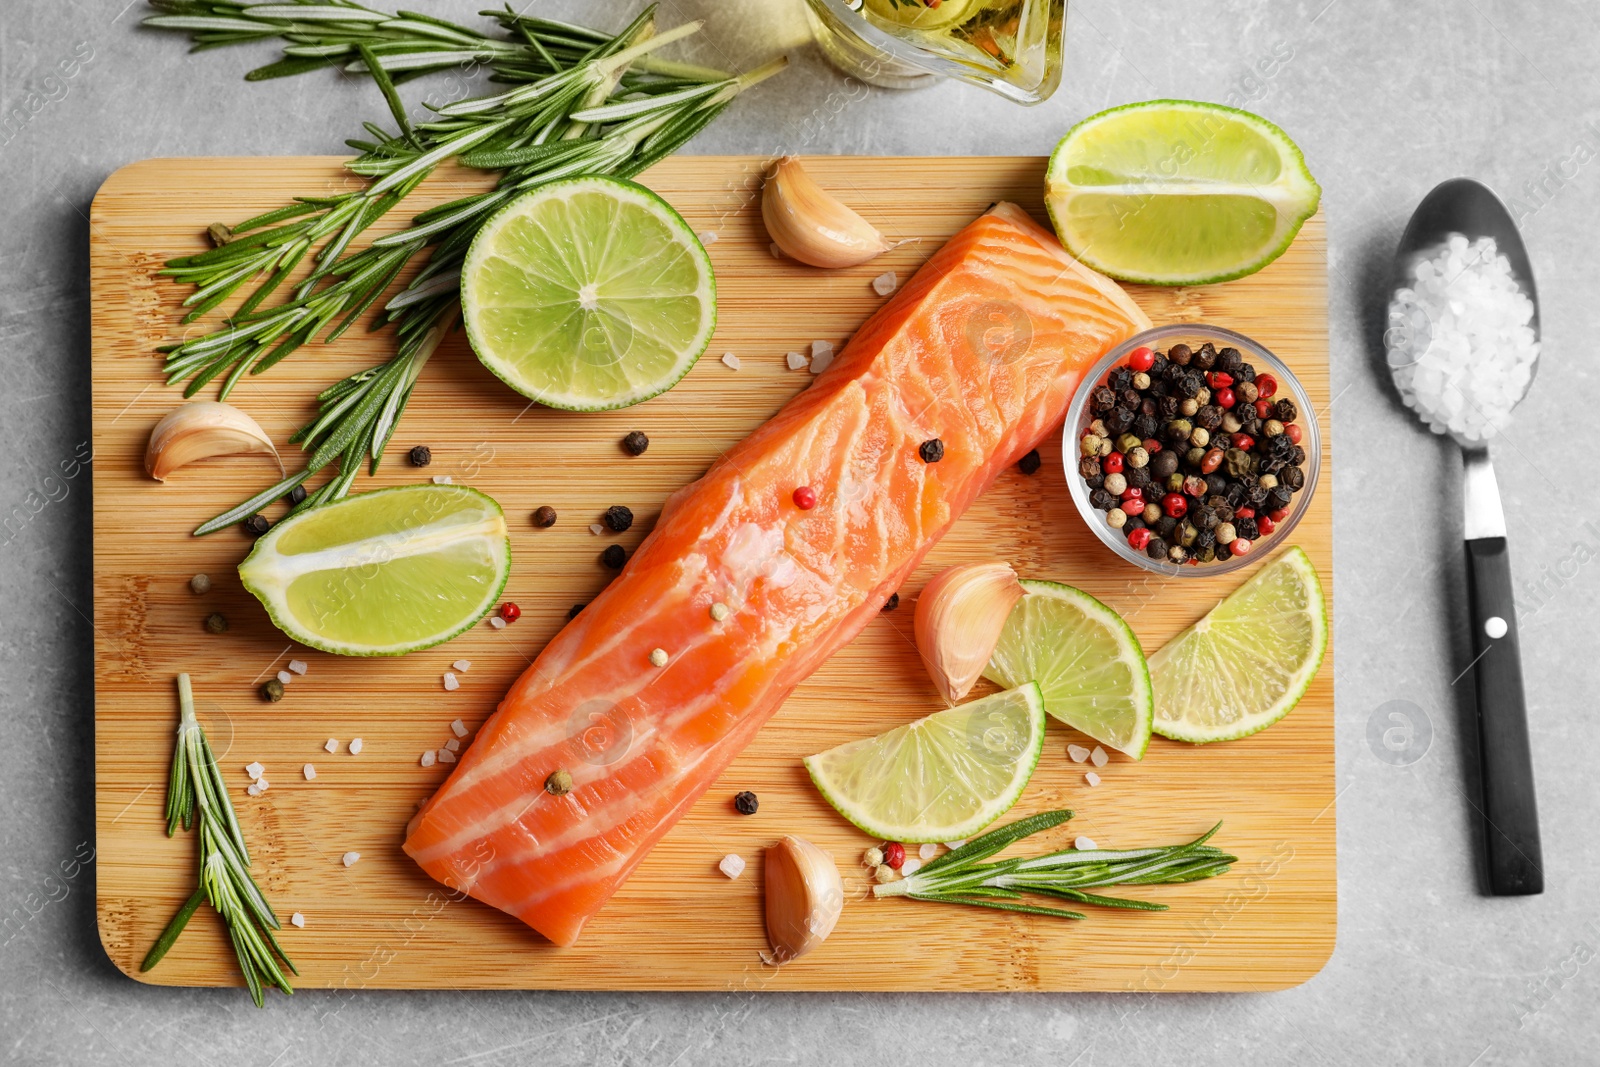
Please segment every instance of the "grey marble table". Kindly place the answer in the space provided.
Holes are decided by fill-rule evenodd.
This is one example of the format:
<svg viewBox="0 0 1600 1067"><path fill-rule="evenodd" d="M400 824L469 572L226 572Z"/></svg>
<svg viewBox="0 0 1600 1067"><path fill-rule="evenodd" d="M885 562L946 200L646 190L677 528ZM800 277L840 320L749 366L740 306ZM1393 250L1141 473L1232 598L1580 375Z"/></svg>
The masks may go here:
<svg viewBox="0 0 1600 1067"><path fill-rule="evenodd" d="M32 1064L349 1063L399 1064L864 1063L1281 1063L1570 1064L1595 1062L1600 936L1591 878L1600 873L1594 708L1600 543L1594 432L1600 317L1600 80L1593 57L1600 11L1590 0L1072 0L1067 82L1050 102L1029 111L957 84L912 93L848 93L811 47L799 0L664 0L664 19L711 18L693 56L742 68L783 49L796 59L792 72L752 93L691 146L698 152L1045 153L1073 121L1109 105L1158 96L1241 102L1292 132L1322 185L1329 226L1335 452L1339 941L1329 965L1303 987L1267 995L676 995L434 992L274 997L258 1012L240 991L143 988L119 974L101 952L94 917L89 471L58 476L89 439L87 208L98 184L119 165L154 155L333 153L377 103L371 89L326 74L251 86L238 76L265 51L184 54L180 40L138 29L142 0L8 0L0 29L0 591L0 1061ZM1384 301L1382 272L1412 205L1439 179L1474 174L1510 198L1530 244L1543 298L1546 363L1497 457L1513 544L1549 887L1539 898L1491 899L1478 894L1467 682L1456 453L1417 429L1373 372ZM633 4L538 0L538 12L620 25ZM1370 740L1399 708L1419 727L1399 762ZM469 19L482 0L411 0L432 12Z"/></svg>

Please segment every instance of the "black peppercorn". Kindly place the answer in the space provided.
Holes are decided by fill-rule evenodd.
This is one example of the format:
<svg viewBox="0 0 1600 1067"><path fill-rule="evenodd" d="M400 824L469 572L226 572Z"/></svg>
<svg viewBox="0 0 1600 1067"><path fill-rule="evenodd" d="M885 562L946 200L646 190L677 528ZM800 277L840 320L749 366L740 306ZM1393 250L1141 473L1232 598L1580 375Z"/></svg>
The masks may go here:
<svg viewBox="0 0 1600 1067"><path fill-rule="evenodd" d="M1179 458L1176 453L1169 450L1163 450L1152 457L1149 465L1153 476L1159 479L1165 479L1177 471L1179 463Z"/></svg>
<svg viewBox="0 0 1600 1067"><path fill-rule="evenodd" d="M1190 364L1193 354L1189 346L1180 343L1171 347L1167 355L1168 360L1186 368Z"/></svg>
<svg viewBox="0 0 1600 1067"><path fill-rule="evenodd" d="M1121 392L1119 399L1119 405L1137 411L1140 407L1143 400L1140 392L1130 387Z"/></svg>
<svg viewBox="0 0 1600 1067"><path fill-rule="evenodd" d="M260 687L259 694L262 700L269 702L276 702L281 700L285 691L284 684L275 677L267 681Z"/></svg>
<svg viewBox="0 0 1600 1067"><path fill-rule="evenodd" d="M1151 475L1147 467L1131 467L1125 465L1123 473L1128 486L1142 490L1148 488L1151 484Z"/></svg>
<svg viewBox="0 0 1600 1067"><path fill-rule="evenodd" d="M1170 394L1170 386L1163 380L1153 381L1147 391L1147 395L1155 398L1159 398Z"/></svg>
<svg viewBox="0 0 1600 1067"><path fill-rule="evenodd" d="M1234 508L1224 500L1218 503L1211 505L1217 516L1219 521L1219 525L1232 522L1234 518Z"/></svg>
<svg viewBox="0 0 1600 1067"><path fill-rule="evenodd" d="M1197 550L1202 550L1215 544L1215 535L1212 529L1202 529L1197 532L1195 540L1192 547Z"/></svg>
<svg viewBox="0 0 1600 1067"><path fill-rule="evenodd" d="M622 448L628 455L636 457L645 453L650 445L649 439L645 433L636 430L628 433L622 438L620 443Z"/></svg>
<svg viewBox="0 0 1600 1067"><path fill-rule="evenodd" d="M1101 386L1093 390L1090 399L1090 408L1096 414L1105 414L1117 405L1117 393L1107 386Z"/></svg>
<svg viewBox="0 0 1600 1067"><path fill-rule="evenodd" d="M1208 495L1212 497L1219 497L1225 492L1229 483L1226 476L1217 473L1207 474Z"/></svg>
<svg viewBox="0 0 1600 1067"><path fill-rule="evenodd" d="M1215 510L1209 506L1202 506L1193 512L1191 518L1198 529L1205 531L1213 529L1220 521Z"/></svg>
<svg viewBox="0 0 1600 1067"><path fill-rule="evenodd" d="M1281 489L1285 487L1292 492L1297 491L1304 486L1305 478L1304 471L1298 467L1286 467L1279 476Z"/></svg>
<svg viewBox="0 0 1600 1067"><path fill-rule="evenodd" d="M1256 376L1256 371L1252 364L1242 361L1237 370L1233 372L1236 382L1253 382Z"/></svg>
<svg viewBox="0 0 1600 1067"><path fill-rule="evenodd" d="M603 524L612 531L618 533L627 531L632 525L634 518L632 511L627 506L613 505L602 515Z"/></svg>
<svg viewBox="0 0 1600 1067"><path fill-rule="evenodd" d="M1277 401L1275 405L1275 413L1278 420L1286 424L1294 422L1298 417L1298 408L1291 399L1284 398Z"/></svg>
<svg viewBox="0 0 1600 1067"><path fill-rule="evenodd" d="M758 811L759 803L756 794L750 791L741 791L734 796L734 806L737 812L744 815L753 815Z"/></svg>
<svg viewBox="0 0 1600 1067"><path fill-rule="evenodd" d="M1246 498L1247 504L1252 508L1260 509L1266 504L1269 494L1269 490L1257 484L1249 488Z"/></svg>
<svg viewBox="0 0 1600 1067"><path fill-rule="evenodd" d="M1162 418L1168 420L1174 419L1178 414L1180 403L1179 398L1175 396L1161 397L1156 406L1156 413Z"/></svg>
<svg viewBox="0 0 1600 1067"><path fill-rule="evenodd" d="M1235 372L1242 363L1242 356L1236 348L1226 347L1219 351L1216 356L1215 369L1224 373L1237 376Z"/></svg>
<svg viewBox="0 0 1600 1067"><path fill-rule="evenodd" d="M1295 445L1289 455L1290 462L1295 465L1298 466L1304 463L1306 458L1306 453L1303 447Z"/></svg>
<svg viewBox="0 0 1600 1067"><path fill-rule="evenodd" d="M1191 362L1192 367L1203 372L1211 370L1216 365L1217 353L1213 345L1208 341L1197 351L1193 355Z"/></svg>
<svg viewBox="0 0 1600 1067"><path fill-rule="evenodd" d="M1160 425L1160 421L1155 414L1141 415L1134 419L1131 429L1134 434L1142 439L1150 438L1155 435Z"/></svg>
<svg viewBox="0 0 1600 1067"><path fill-rule="evenodd" d="M425 445L412 446L408 453L408 457L411 464L416 467L427 467L432 461L431 449Z"/></svg>
<svg viewBox="0 0 1600 1067"><path fill-rule="evenodd" d="M532 524L538 528L548 528L554 525L557 520L557 513L554 508L547 505L537 508L532 514Z"/></svg>
<svg viewBox="0 0 1600 1067"><path fill-rule="evenodd" d="M574 604L569 609L567 615L568 621L575 619L587 605L585 604Z"/></svg>
<svg viewBox="0 0 1600 1067"><path fill-rule="evenodd" d="M1159 537L1170 540L1177 526L1178 520L1171 515L1164 515L1152 525L1153 532Z"/></svg>
<svg viewBox="0 0 1600 1067"><path fill-rule="evenodd" d="M1087 479L1103 473L1101 461L1097 456L1081 456L1079 462L1079 472L1081 476Z"/></svg>
<svg viewBox="0 0 1600 1067"><path fill-rule="evenodd" d="M1258 446L1264 456L1271 458L1288 459L1296 447L1286 435L1280 434L1259 440Z"/></svg>
<svg viewBox="0 0 1600 1067"><path fill-rule="evenodd" d="M1169 547L1166 541L1160 536L1154 536L1146 543L1146 553L1150 558L1159 560L1167 557Z"/></svg>
<svg viewBox="0 0 1600 1067"><path fill-rule="evenodd" d="M1040 469L1042 460L1038 450L1034 449L1023 456L1017 463L1018 469L1025 475L1033 475Z"/></svg>
<svg viewBox="0 0 1600 1067"><path fill-rule="evenodd" d="M1097 474L1083 479L1088 488L1093 489L1101 488L1105 483L1106 476L1102 474Z"/></svg>
<svg viewBox="0 0 1600 1067"><path fill-rule="evenodd" d="M945 449L942 439L932 438L922 443L919 447L919 455L924 462L930 464L939 462L944 458Z"/></svg>
<svg viewBox="0 0 1600 1067"><path fill-rule="evenodd" d="M1136 410L1137 414L1143 416L1157 416L1160 412L1160 405L1157 399L1150 398L1146 398L1141 401Z"/></svg>
<svg viewBox="0 0 1600 1067"><path fill-rule="evenodd" d="M256 513L242 521L241 525L245 532L255 537L263 535L269 530L271 525L264 515Z"/></svg>
<svg viewBox="0 0 1600 1067"><path fill-rule="evenodd" d="M1140 514L1130 514L1121 532L1125 535L1131 534L1133 530L1143 528L1147 525Z"/></svg>
<svg viewBox="0 0 1600 1067"><path fill-rule="evenodd" d="M613 569L620 569L626 561L626 554L622 546L613 543L601 553L600 560L606 567Z"/></svg>
<svg viewBox="0 0 1600 1067"><path fill-rule="evenodd" d="M1257 539L1259 535L1258 521L1254 517L1235 518L1234 523L1236 536L1251 541Z"/></svg>
<svg viewBox="0 0 1600 1067"><path fill-rule="evenodd" d="M1103 488L1098 488L1091 491L1089 498L1090 504L1098 510L1106 511L1114 507L1118 499L1112 494Z"/></svg>
<svg viewBox="0 0 1600 1067"><path fill-rule="evenodd" d="M898 592L891 593L880 610L883 611L893 611L899 606L900 598Z"/></svg>
<svg viewBox="0 0 1600 1067"><path fill-rule="evenodd" d="M1220 406L1207 404L1199 408L1194 419L1196 426L1206 429L1210 433L1214 433L1221 425L1224 412Z"/></svg>
<svg viewBox="0 0 1600 1067"><path fill-rule="evenodd" d="M1128 430L1135 420L1135 416L1129 409L1119 406L1106 415L1104 419L1111 434L1118 435Z"/></svg>
<svg viewBox="0 0 1600 1067"><path fill-rule="evenodd" d="M1293 492L1298 491L1280 484L1268 492L1266 506L1268 510L1277 510L1288 506L1292 502Z"/></svg>
<svg viewBox="0 0 1600 1067"><path fill-rule="evenodd" d="M1229 508L1236 510L1244 505L1248 492L1247 487L1241 483L1236 482L1229 485L1223 494Z"/></svg>
<svg viewBox="0 0 1600 1067"><path fill-rule="evenodd" d="M307 496L307 492L302 484L296 484L290 491L286 499L293 505L297 505L303 502Z"/></svg>
<svg viewBox="0 0 1600 1067"><path fill-rule="evenodd" d="M1107 386L1119 394L1131 388L1133 371L1124 365L1113 368L1108 377Z"/></svg>
<svg viewBox="0 0 1600 1067"><path fill-rule="evenodd" d="M229 625L226 617L219 613L212 613L204 619L204 626L207 631L214 634L219 634L227 632Z"/></svg>

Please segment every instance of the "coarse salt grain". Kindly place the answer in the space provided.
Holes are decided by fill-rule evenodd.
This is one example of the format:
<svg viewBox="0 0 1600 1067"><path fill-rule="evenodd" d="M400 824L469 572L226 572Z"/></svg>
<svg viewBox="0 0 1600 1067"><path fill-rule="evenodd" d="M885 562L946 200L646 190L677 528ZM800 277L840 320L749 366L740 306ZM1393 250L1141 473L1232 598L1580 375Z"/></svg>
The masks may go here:
<svg viewBox="0 0 1600 1067"><path fill-rule="evenodd" d="M834 347L832 343L824 340L812 341L811 350L811 360L810 369L813 374L820 373L830 365L834 357Z"/></svg>
<svg viewBox="0 0 1600 1067"><path fill-rule="evenodd" d="M714 244L718 239L718 233L714 231L703 231L696 234L697 239L704 245Z"/></svg>
<svg viewBox="0 0 1600 1067"><path fill-rule="evenodd" d="M786 361L787 365L790 370L799 370L805 368L809 365L809 361L807 357L801 353L793 351L786 353Z"/></svg>
<svg viewBox="0 0 1600 1067"><path fill-rule="evenodd" d="M252 780L259 780L264 772L264 766L258 762L252 762L244 768L246 772Z"/></svg>
<svg viewBox="0 0 1600 1067"><path fill-rule="evenodd" d="M349 741L348 750L351 755L356 755L360 753L364 745L363 738L357 737Z"/></svg>
<svg viewBox="0 0 1600 1067"><path fill-rule="evenodd" d="M902 877L909 877L917 872L922 867L922 860L918 858L913 857L904 859L900 871Z"/></svg>
<svg viewBox="0 0 1600 1067"><path fill-rule="evenodd" d="M300 912L296 911L291 916L290 920L292 924L298 928L304 928L306 924L305 916Z"/></svg>
<svg viewBox="0 0 1600 1067"><path fill-rule="evenodd" d="M343 865L348 868L354 865L360 858L360 853L355 851L350 851L343 854L342 859Z"/></svg>
<svg viewBox="0 0 1600 1067"><path fill-rule="evenodd" d="M456 737L463 738L467 735L468 730L461 718L451 721L450 728Z"/></svg>
<svg viewBox="0 0 1600 1067"><path fill-rule="evenodd" d="M268 780L262 777L254 783L260 792L264 793L270 788L270 784Z"/></svg>
<svg viewBox="0 0 1600 1067"><path fill-rule="evenodd" d="M745 861L739 856L735 854L728 854L723 857L718 865L720 871L731 879L736 879L742 874L746 867Z"/></svg>
<svg viewBox="0 0 1600 1067"><path fill-rule="evenodd" d="M1077 763L1083 763L1090 757L1090 750L1080 745L1068 743L1067 751L1068 755L1072 762Z"/></svg>
<svg viewBox="0 0 1600 1067"><path fill-rule="evenodd" d="M1093 839L1086 836L1078 836L1074 842L1074 848L1085 851L1097 849L1097 844Z"/></svg>
<svg viewBox="0 0 1600 1067"><path fill-rule="evenodd" d="M456 691L459 687L459 682L455 674L451 671L445 671L442 676L443 686L446 691Z"/></svg>
<svg viewBox="0 0 1600 1067"><path fill-rule="evenodd" d="M880 296L888 296L895 292L898 286L898 278L894 271L888 271L875 277L871 282L873 290Z"/></svg>
<svg viewBox="0 0 1600 1067"><path fill-rule="evenodd" d="M246 788L246 792L253 797L259 796L261 792L259 785L253 783Z"/></svg>
<svg viewBox="0 0 1600 1067"><path fill-rule="evenodd" d="M924 861L931 860L937 853L938 846L934 843L930 842L921 845L918 851L920 859Z"/></svg>
<svg viewBox="0 0 1600 1067"><path fill-rule="evenodd" d="M436 753L439 762L447 764L451 764L455 763L457 758L454 752L446 748L439 748Z"/></svg>
<svg viewBox="0 0 1600 1067"><path fill-rule="evenodd" d="M303 767L303 773L306 780L315 780L317 776L316 767L310 763L306 763Z"/></svg>
<svg viewBox="0 0 1600 1067"><path fill-rule="evenodd" d="M333 753L337 751L338 745L337 739L330 737L325 743L323 747L329 753Z"/></svg>
<svg viewBox="0 0 1600 1067"><path fill-rule="evenodd" d="M306 674L308 669L308 664L304 661L297 659L291 659L288 664L288 669L298 675L302 676Z"/></svg>
<svg viewBox="0 0 1600 1067"><path fill-rule="evenodd" d="M455 671L462 673L469 672L471 665L471 661L464 659L459 659L452 664Z"/></svg>
<svg viewBox="0 0 1600 1067"><path fill-rule="evenodd" d="M592 534L597 536L603 533L604 527L598 523L589 525L589 530Z"/></svg>
<svg viewBox="0 0 1600 1067"><path fill-rule="evenodd" d="M433 766L436 761L436 755L432 749L423 753L420 758L420 765L425 768Z"/></svg>
<svg viewBox="0 0 1600 1067"><path fill-rule="evenodd" d="M1088 785L1092 787L1098 786L1101 780L1099 775L1092 771L1085 773L1085 779Z"/></svg>
<svg viewBox="0 0 1600 1067"><path fill-rule="evenodd" d="M1496 242L1487 236L1471 242L1462 234L1452 234L1445 242L1414 260L1408 272L1408 284L1394 291L1389 306L1385 344L1393 381L1404 402L1419 413L1435 433L1450 433L1474 442L1487 441L1508 424L1512 410L1530 383L1540 346L1533 324L1535 305L1519 284L1508 257L1498 253Z"/></svg>
<svg viewBox="0 0 1600 1067"><path fill-rule="evenodd" d="M452 738L447 741L445 747L449 752L459 752L460 741L456 738Z"/></svg>
<svg viewBox="0 0 1600 1067"><path fill-rule="evenodd" d="M497 614L489 617L489 623L492 628L499 629L505 628L507 624L505 620Z"/></svg>
<svg viewBox="0 0 1600 1067"><path fill-rule="evenodd" d="M1103 747L1096 745L1090 755L1090 760L1094 766L1098 768L1103 767L1108 763L1109 758Z"/></svg>
<svg viewBox="0 0 1600 1067"><path fill-rule="evenodd" d="M953 841L943 843L947 849L954 850L960 848L966 843L965 839Z"/></svg>
<svg viewBox="0 0 1600 1067"><path fill-rule="evenodd" d="M279 670L276 676L279 682L284 685L290 684L296 676L286 670Z"/></svg>
<svg viewBox="0 0 1600 1067"><path fill-rule="evenodd" d="M769 251L773 258L782 260L785 255L779 245L775 242L769 242Z"/></svg>
<svg viewBox="0 0 1600 1067"><path fill-rule="evenodd" d="M453 484L453 477L449 475L435 475L432 479L433 483L441 485Z"/></svg>
<svg viewBox="0 0 1600 1067"><path fill-rule="evenodd" d="M741 365L741 360L736 354L730 351L723 354L720 360L728 367L736 371L740 369Z"/></svg>

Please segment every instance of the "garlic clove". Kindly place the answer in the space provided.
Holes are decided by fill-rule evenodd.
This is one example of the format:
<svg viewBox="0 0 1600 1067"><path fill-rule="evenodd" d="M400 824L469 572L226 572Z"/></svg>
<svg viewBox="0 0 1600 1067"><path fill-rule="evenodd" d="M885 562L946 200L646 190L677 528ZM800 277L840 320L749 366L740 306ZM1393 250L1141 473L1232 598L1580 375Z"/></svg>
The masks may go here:
<svg viewBox="0 0 1600 1067"><path fill-rule="evenodd" d="M145 456L145 469L154 480L163 481L172 472L194 461L219 455L269 453L277 463L281 474L285 471L282 462L270 438L255 420L242 411L228 404L214 401L194 401L181 406L160 420L151 432Z"/></svg>
<svg viewBox="0 0 1600 1067"><path fill-rule="evenodd" d="M831 856L816 846L790 834L766 850L763 876L766 906L766 926L772 949L772 962L781 965L806 954L827 938L834 928L842 911L844 896L841 877Z"/></svg>
<svg viewBox="0 0 1600 1067"><path fill-rule="evenodd" d="M915 643L935 685L951 706L968 694L980 676L1001 636L1010 611L1025 593L1014 571L1009 564L997 561L956 566L937 574L924 588L918 598L914 620Z"/></svg>
<svg viewBox="0 0 1600 1067"><path fill-rule="evenodd" d="M828 268L851 266L868 261L891 247L879 231L858 214L816 183L794 157L782 157L763 187L762 216L767 229L777 247L790 257L813 266Z"/></svg>

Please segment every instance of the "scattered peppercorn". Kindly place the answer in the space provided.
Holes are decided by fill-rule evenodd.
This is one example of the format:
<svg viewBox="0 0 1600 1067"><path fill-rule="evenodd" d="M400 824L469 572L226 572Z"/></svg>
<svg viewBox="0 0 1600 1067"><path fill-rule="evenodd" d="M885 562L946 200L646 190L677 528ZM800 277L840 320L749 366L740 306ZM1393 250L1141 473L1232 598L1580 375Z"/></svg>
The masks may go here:
<svg viewBox="0 0 1600 1067"><path fill-rule="evenodd" d="M626 560L626 553L621 545L611 544L600 554L600 561L607 567L615 570L621 569Z"/></svg>
<svg viewBox="0 0 1600 1067"><path fill-rule="evenodd" d="M552 772L546 779L544 788L548 794L555 796L562 796L567 794L572 790L573 782L571 773L564 769L559 769Z"/></svg>
<svg viewBox="0 0 1600 1067"><path fill-rule="evenodd" d="M426 467L431 463L432 459L431 449L425 445L416 445L409 450L408 457L411 464L416 467Z"/></svg>
<svg viewBox="0 0 1600 1067"><path fill-rule="evenodd" d="M267 533L271 526L270 522L263 514L256 513L243 520L241 525L245 532L255 537L259 537Z"/></svg>
<svg viewBox="0 0 1600 1067"><path fill-rule="evenodd" d="M941 439L935 438L923 442L919 447L919 454L923 462L930 464L939 462L943 459L945 452L945 446Z"/></svg>
<svg viewBox="0 0 1600 1067"><path fill-rule="evenodd" d="M532 522L535 527L543 529L553 526L557 520L557 513L553 507L546 505L537 508L532 514Z"/></svg>
<svg viewBox="0 0 1600 1067"><path fill-rule="evenodd" d="M279 702L284 695L285 689L284 684L275 677L267 681L260 687L259 692L261 699L267 702Z"/></svg>
<svg viewBox="0 0 1600 1067"><path fill-rule="evenodd" d="M1039 470L1042 462L1039 451L1035 448L1023 456L1018 462L1018 469L1025 475L1031 476Z"/></svg>
<svg viewBox="0 0 1600 1067"><path fill-rule="evenodd" d="M744 815L752 815L757 813L759 806L759 802L755 793L750 791L741 791L734 796L734 806L737 812Z"/></svg>
<svg viewBox="0 0 1600 1067"><path fill-rule="evenodd" d="M815 490L808 486L802 486L795 489L792 494L792 499L795 505L803 510L809 510L815 507L817 502L817 495Z"/></svg>
<svg viewBox="0 0 1600 1067"><path fill-rule="evenodd" d="M568 621L574 620L587 605L585 604L574 604L569 609L567 616Z"/></svg>
<svg viewBox="0 0 1600 1067"><path fill-rule="evenodd" d="M227 632L229 628L229 624L225 616L220 613L213 612L204 619L204 626L207 631L214 634L219 634Z"/></svg>
<svg viewBox="0 0 1600 1067"><path fill-rule="evenodd" d="M883 849L885 864L893 869L898 870L902 867L905 859L905 850L903 844L896 842L886 843Z"/></svg>
<svg viewBox="0 0 1600 1067"><path fill-rule="evenodd" d="M645 433L636 430L628 433L621 440L621 446L628 455L636 457L645 453L649 447L650 441Z"/></svg>
<svg viewBox="0 0 1600 1067"><path fill-rule="evenodd" d="M306 499L307 493L303 484L298 484L291 489L286 498L291 505L298 505Z"/></svg>
<svg viewBox="0 0 1600 1067"><path fill-rule="evenodd" d="M192 592L197 595L202 595L210 591L212 585L211 580L207 574L203 573L198 573L191 578L189 582L189 586Z"/></svg>
<svg viewBox="0 0 1600 1067"><path fill-rule="evenodd" d="M634 519L633 513L627 506L615 505L607 509L602 518L604 525L613 532L620 533L625 532L630 529Z"/></svg>
<svg viewBox="0 0 1600 1067"><path fill-rule="evenodd" d="M897 591L889 596L880 611L893 611L899 606L900 598Z"/></svg>
<svg viewBox="0 0 1600 1067"><path fill-rule="evenodd" d="M513 602L508 601L503 603L499 611L500 618L508 624L517 621L521 615L521 611L518 605Z"/></svg>

